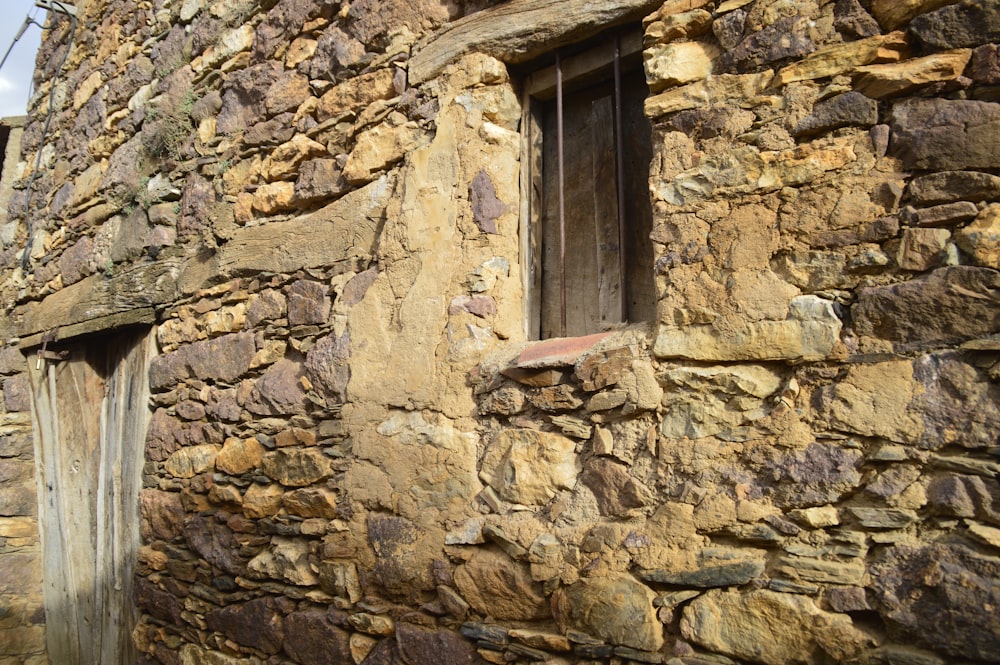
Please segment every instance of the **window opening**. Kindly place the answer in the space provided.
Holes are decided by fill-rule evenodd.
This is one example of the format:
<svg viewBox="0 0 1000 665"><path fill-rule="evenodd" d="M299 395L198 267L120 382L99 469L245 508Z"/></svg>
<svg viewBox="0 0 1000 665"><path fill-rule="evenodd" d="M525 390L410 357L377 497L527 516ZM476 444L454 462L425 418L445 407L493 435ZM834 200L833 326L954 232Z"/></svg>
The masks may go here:
<svg viewBox="0 0 1000 665"><path fill-rule="evenodd" d="M593 333L624 322L651 319L656 314L650 234L652 214L648 191L648 167L652 157L651 128L643 113L643 103L648 91L640 64L641 32L633 30L553 54L544 66L536 66L526 78L524 94L524 149L522 191L525 202L522 247L528 292L526 318L529 336L536 339Z"/></svg>

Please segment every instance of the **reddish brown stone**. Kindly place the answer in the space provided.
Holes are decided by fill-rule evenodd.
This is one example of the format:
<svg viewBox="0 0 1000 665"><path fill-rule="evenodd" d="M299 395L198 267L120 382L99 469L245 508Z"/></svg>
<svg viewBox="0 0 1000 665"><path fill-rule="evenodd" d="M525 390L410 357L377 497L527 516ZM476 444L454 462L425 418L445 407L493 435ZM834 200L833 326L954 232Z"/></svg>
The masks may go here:
<svg viewBox="0 0 1000 665"><path fill-rule="evenodd" d="M20 374L8 379L3 382L3 395L5 408L9 412L26 412L30 411L31 405L31 391L28 379L27 374Z"/></svg>
<svg viewBox="0 0 1000 665"><path fill-rule="evenodd" d="M242 645L255 648L270 654L275 654L281 649L284 638L284 627L282 617L273 598L259 598L242 604L232 605L206 613L205 618L207 624L212 630L223 633L227 637Z"/></svg>
<svg viewBox="0 0 1000 665"><path fill-rule="evenodd" d="M305 393L301 381L304 376L302 363L283 358L273 365L256 381L245 404L245 408L252 413L266 416L295 414L302 410L306 402Z"/></svg>
<svg viewBox="0 0 1000 665"><path fill-rule="evenodd" d="M935 270L925 277L889 286L860 289L851 312L856 332L860 334L891 341L899 351L941 346L987 335L1000 330L1000 308L997 308L994 295L1000 287L1000 274L993 270L968 266L956 266Z"/></svg>
<svg viewBox="0 0 1000 665"><path fill-rule="evenodd" d="M498 199L494 185L488 174L482 168L473 179L469 186L469 194L472 207L474 220L483 232L494 234L498 233L496 222L498 218L507 212L509 206Z"/></svg>
<svg viewBox="0 0 1000 665"><path fill-rule="evenodd" d="M179 493L150 489L143 489L140 494L140 502L141 532L143 540L147 542L159 539L169 542L183 533L184 512Z"/></svg>
<svg viewBox="0 0 1000 665"><path fill-rule="evenodd" d="M326 665L330 663L348 663L352 662L348 632L336 626L330 619L327 612L316 609L292 613L285 617L283 651L295 661L304 665Z"/></svg>
<svg viewBox="0 0 1000 665"><path fill-rule="evenodd" d="M349 332L345 332L342 336L338 338L332 334L318 340L314 346L308 351L304 367L306 374L316 389L328 399L340 404L345 400L347 385L350 378L350 339Z"/></svg>
<svg viewBox="0 0 1000 665"><path fill-rule="evenodd" d="M526 368L561 367L573 366L582 355L602 340L608 337L611 333L597 333L588 336L565 338L556 338L539 342L532 344L519 355L516 362L517 367Z"/></svg>
<svg viewBox="0 0 1000 665"><path fill-rule="evenodd" d="M429 630L410 623L403 622L396 625L396 638L399 651L404 661L409 665L472 665L485 662L479 657L473 644L462 637L457 633L446 630Z"/></svg>
<svg viewBox="0 0 1000 665"><path fill-rule="evenodd" d="M234 538L231 530L225 525L218 522L214 518L197 515L188 519L183 530L184 536L192 550L197 553L207 562L227 573L234 575L245 575L246 564L240 559L238 552L238 545Z"/></svg>
<svg viewBox="0 0 1000 665"><path fill-rule="evenodd" d="M134 591L135 602L137 607L155 618L175 626L180 626L182 622L181 614L183 609L180 599L173 595L162 590L146 578L140 577L136 580Z"/></svg>
<svg viewBox="0 0 1000 665"><path fill-rule="evenodd" d="M247 371L256 352L256 348L253 335L248 333L235 333L209 340L200 341L172 352L159 356L152 361L150 368L150 385L153 390L168 388L178 381L192 377L204 380L234 381Z"/></svg>
<svg viewBox="0 0 1000 665"><path fill-rule="evenodd" d="M292 284L288 290L287 304L288 308L288 320L290 325L325 324L331 309L331 304L328 297L329 287L324 284L308 280L299 280Z"/></svg>
<svg viewBox="0 0 1000 665"><path fill-rule="evenodd" d="M629 511L648 505L651 496L649 490L629 474L628 467L608 458L596 457L588 461L580 479L594 494L602 514L615 517L628 515Z"/></svg>

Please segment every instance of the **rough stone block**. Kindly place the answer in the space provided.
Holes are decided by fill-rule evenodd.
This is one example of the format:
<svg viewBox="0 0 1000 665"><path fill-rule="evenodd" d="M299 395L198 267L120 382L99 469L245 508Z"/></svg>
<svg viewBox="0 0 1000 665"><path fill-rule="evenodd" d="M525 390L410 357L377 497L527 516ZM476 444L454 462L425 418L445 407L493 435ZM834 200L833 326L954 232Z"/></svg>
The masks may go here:
<svg viewBox="0 0 1000 665"><path fill-rule="evenodd" d="M1000 562L994 557L985 557L962 545L898 545L885 551L873 567L871 587L875 595L875 607L885 620L919 644L954 657L981 660L995 660L1000 644L1000 617L995 613L981 609L1000 605Z"/></svg>
<svg viewBox="0 0 1000 665"><path fill-rule="evenodd" d="M685 608L680 624L682 635L687 639L708 649L735 657L769 665L779 665L792 662L817 663L817 652L835 661L844 660L870 646L874 639L853 625L849 617L820 610L809 597L760 590L747 593L714 590L695 600Z"/></svg>
<svg viewBox="0 0 1000 665"><path fill-rule="evenodd" d="M823 101L816 104L811 115L802 120L792 132L796 137L816 135L846 126L855 126L870 127L878 123L878 113L877 102L861 93L852 91Z"/></svg>
<svg viewBox="0 0 1000 665"><path fill-rule="evenodd" d="M996 307L995 295L1000 287L1000 276L995 271L971 266L956 266L937 269L924 277L893 285L859 289L852 314L855 330L860 334L891 341L898 349L930 348L963 341L991 334L1000 330L1000 309Z"/></svg>
<svg viewBox="0 0 1000 665"><path fill-rule="evenodd" d="M992 0L965 0L916 17L909 25L909 33L919 46L927 50L936 50L975 47L993 42L1000 41L1000 7Z"/></svg>
<svg viewBox="0 0 1000 665"><path fill-rule="evenodd" d="M966 100L912 99L895 104L892 113L890 154L901 159L905 170L952 170L1000 168L1000 103Z"/></svg>

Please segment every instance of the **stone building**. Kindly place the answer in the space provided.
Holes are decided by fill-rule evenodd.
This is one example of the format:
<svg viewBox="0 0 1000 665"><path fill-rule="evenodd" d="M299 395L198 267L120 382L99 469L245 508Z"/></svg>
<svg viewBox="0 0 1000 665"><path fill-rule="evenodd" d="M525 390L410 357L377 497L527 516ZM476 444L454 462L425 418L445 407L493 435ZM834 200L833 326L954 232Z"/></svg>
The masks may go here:
<svg viewBox="0 0 1000 665"><path fill-rule="evenodd" d="M5 161L2 183L12 185L2 232L2 412L0 416L0 664L159 663L164 665L574 663L938 664L1000 662L1000 57L1000 6L993 0L140 0L80 0L50 12L18 162Z"/></svg>

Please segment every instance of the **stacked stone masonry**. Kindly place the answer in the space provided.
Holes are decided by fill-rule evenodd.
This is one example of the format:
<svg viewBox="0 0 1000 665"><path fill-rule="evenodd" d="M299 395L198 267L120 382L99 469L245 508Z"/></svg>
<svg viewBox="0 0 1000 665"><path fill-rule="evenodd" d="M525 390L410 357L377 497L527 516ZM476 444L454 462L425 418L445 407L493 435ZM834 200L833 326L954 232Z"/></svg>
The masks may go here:
<svg viewBox="0 0 1000 665"><path fill-rule="evenodd" d="M77 20L49 18L22 143L2 237L3 412L0 416L0 665L47 662L27 367L44 334L57 331L56 342L133 323L153 326L160 353L149 368L151 424L146 438L135 588L138 662L149 665L588 663L933 665L1000 663L1000 5L991 0L604 0L470 1L398 0L81 0ZM527 341L520 241L523 62L629 22L641 26L654 156L649 172L658 317L584 338Z"/></svg>

